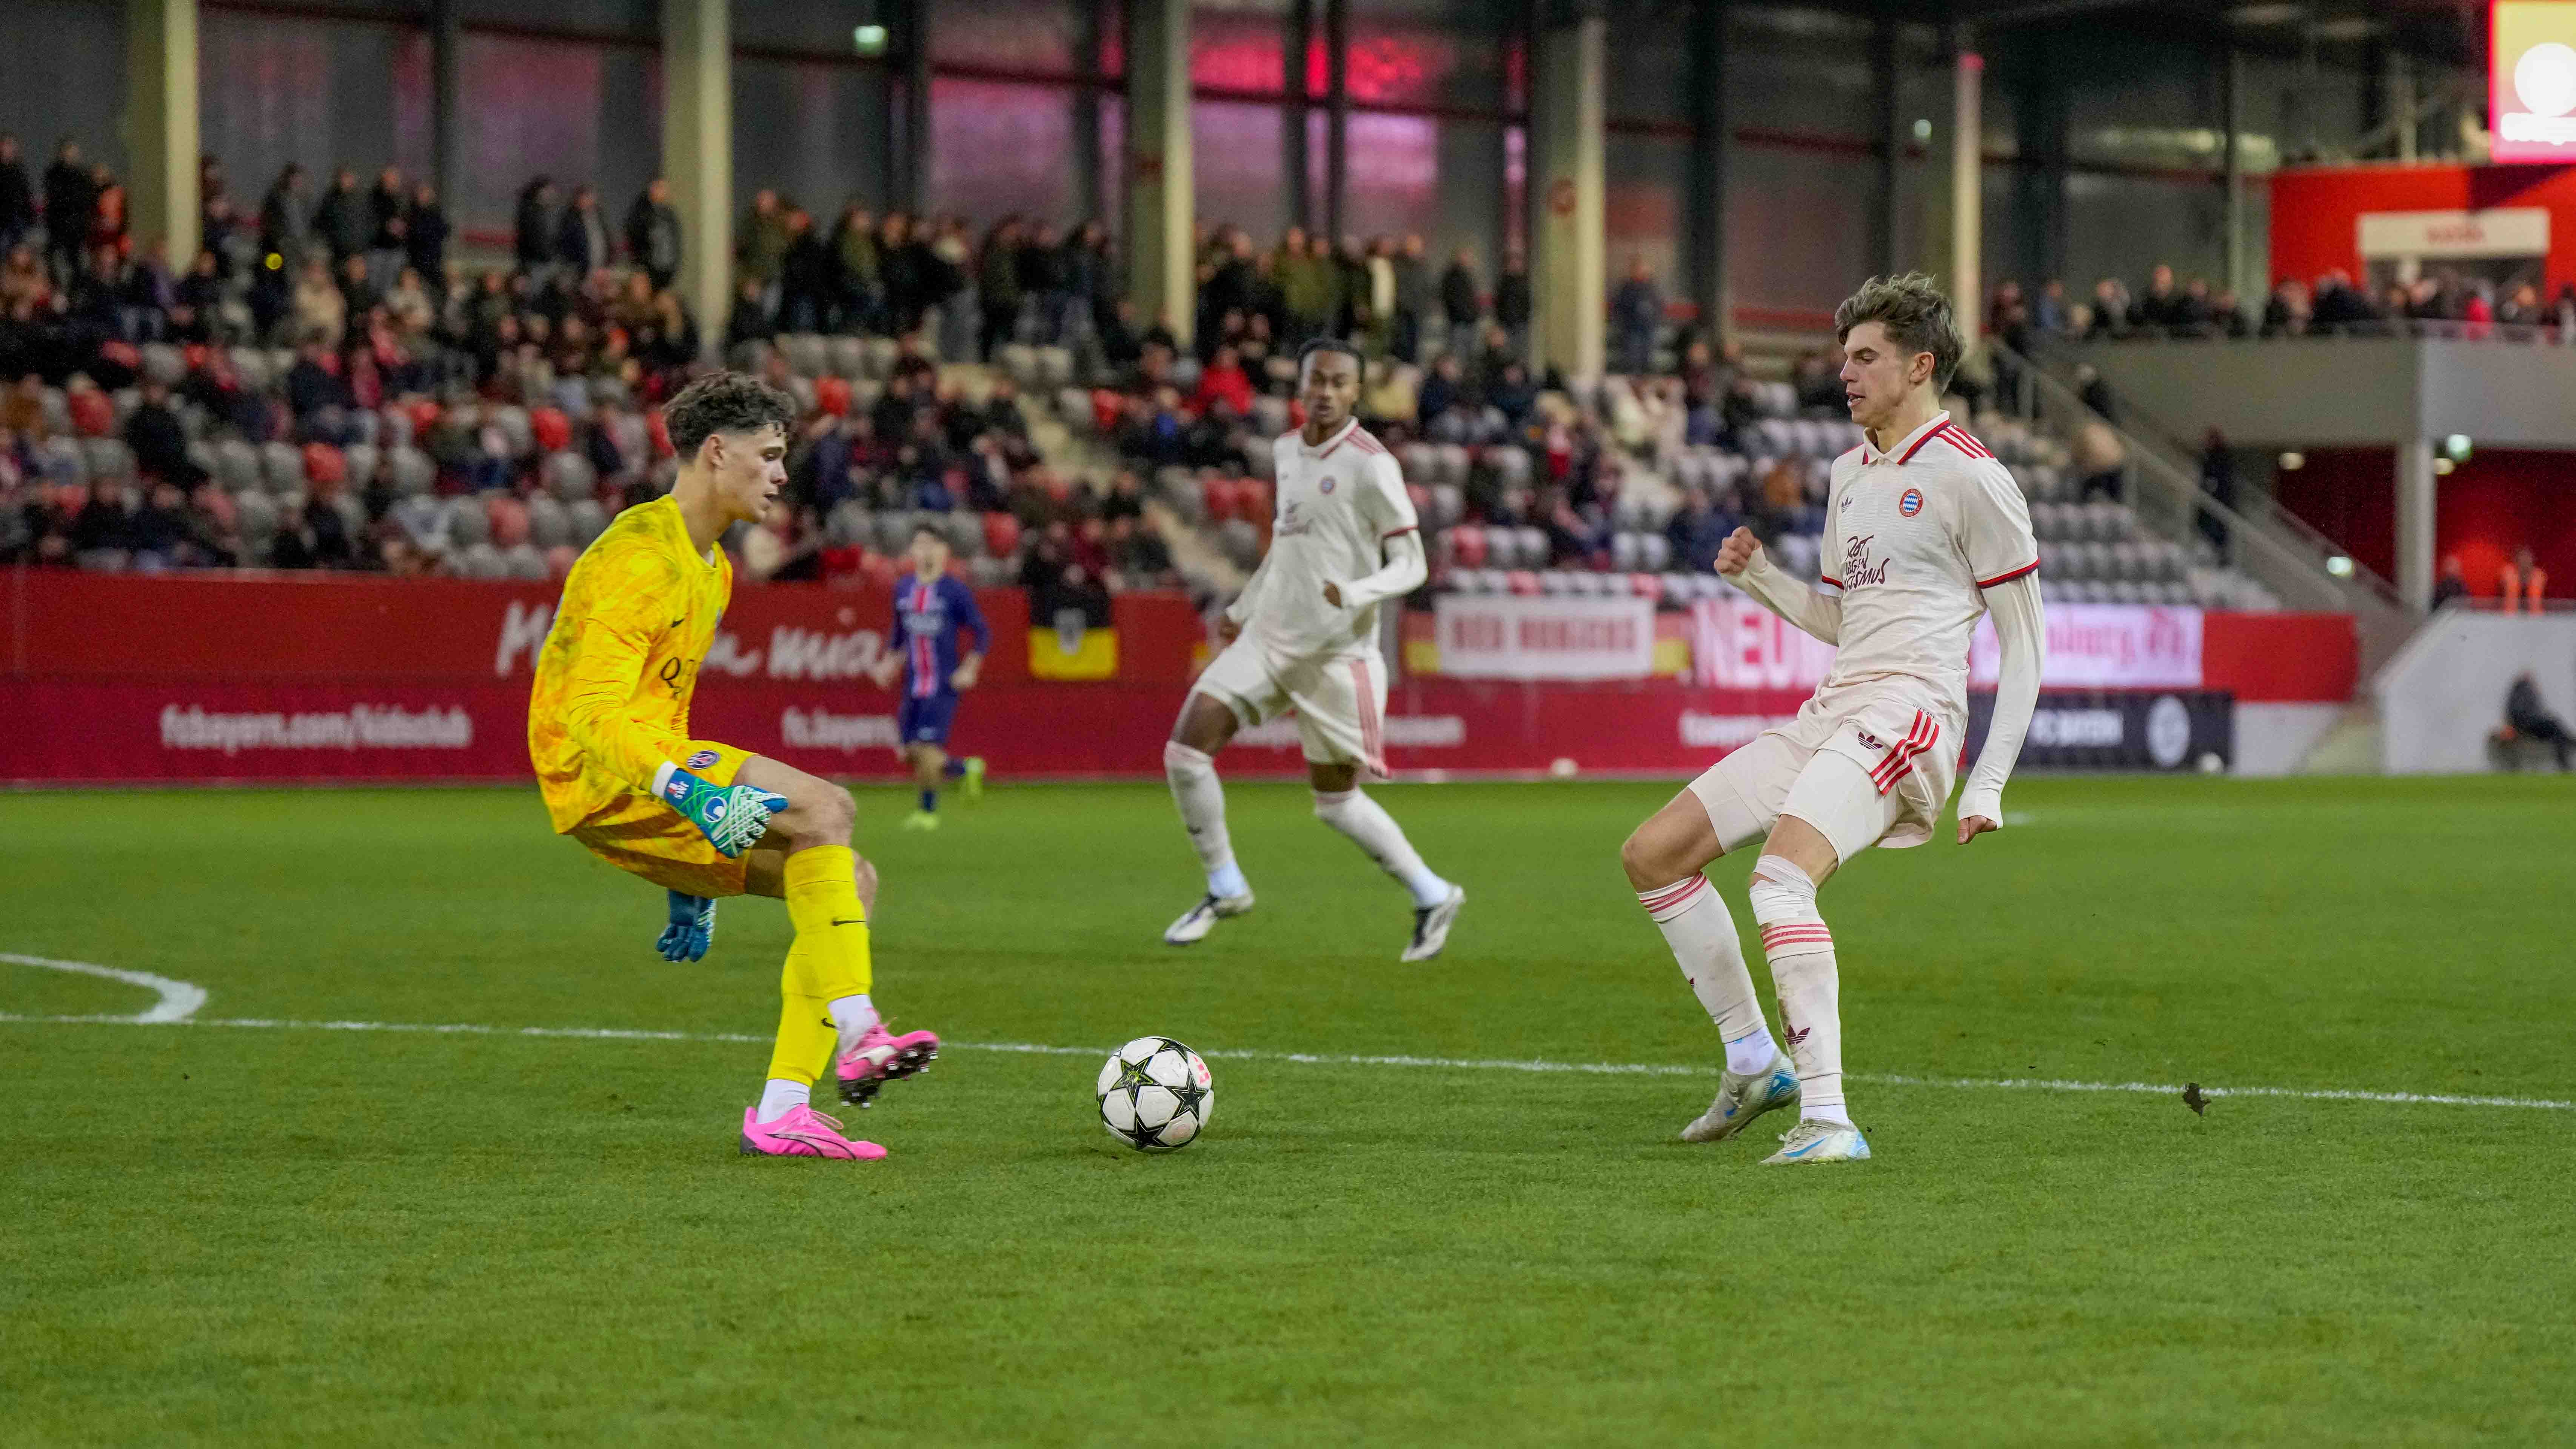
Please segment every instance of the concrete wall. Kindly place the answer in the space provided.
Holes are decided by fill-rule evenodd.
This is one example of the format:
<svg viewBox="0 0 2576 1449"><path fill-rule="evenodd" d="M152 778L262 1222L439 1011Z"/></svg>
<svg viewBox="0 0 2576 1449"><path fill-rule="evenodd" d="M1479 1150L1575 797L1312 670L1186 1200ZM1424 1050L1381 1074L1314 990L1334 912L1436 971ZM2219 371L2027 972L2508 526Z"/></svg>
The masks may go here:
<svg viewBox="0 0 2576 1449"><path fill-rule="evenodd" d="M2069 348L2070 354L2097 367L2135 416L2120 422L2151 422L2186 440L2215 424L2239 447L2382 445L2463 433L2482 446L2576 449L2576 348L2493 341L2465 342L2388 339L2281 339L2264 341L2099 343Z"/></svg>
<svg viewBox="0 0 2576 1449"><path fill-rule="evenodd" d="M2389 773L2475 773L2490 769L2484 748L2488 735L2502 722L2505 695L2518 673L2532 671L2546 707L2563 720L2576 721L2576 615L2505 615L2452 610L2435 617L2373 683L2380 717L2383 768Z"/></svg>

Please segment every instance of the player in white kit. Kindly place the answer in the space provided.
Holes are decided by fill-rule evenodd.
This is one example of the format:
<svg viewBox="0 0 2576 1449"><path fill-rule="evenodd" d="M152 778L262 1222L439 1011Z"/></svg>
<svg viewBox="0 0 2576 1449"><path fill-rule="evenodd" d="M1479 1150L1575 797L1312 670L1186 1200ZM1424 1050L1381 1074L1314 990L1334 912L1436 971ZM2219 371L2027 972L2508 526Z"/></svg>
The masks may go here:
<svg viewBox="0 0 2576 1449"><path fill-rule="evenodd" d="M2036 547L2022 493L2006 469L1938 405L1963 348L1950 303L1923 275L1869 281L1836 311L1848 407L1869 441L1834 461L1827 506L1821 581L1813 585L1780 569L1743 528L1722 545L1717 570L1783 618L1838 649L1831 672L1795 718L1722 759L1634 832L1621 851L1628 877L1726 1041L1727 1064L1715 1102L1680 1134L1691 1142L1731 1138L1762 1113L1797 1105L1801 1118L1766 1163L1850 1161L1871 1155L1845 1104L1835 942L1817 908L1817 887L1872 843L1902 848L1927 841L1953 786L1967 723L1968 652L1978 618L1991 612L2001 648L2000 678L1988 738L1958 806L1960 844L2001 826L2001 791L2022 744L2038 694L2044 648ZM1729 909L1701 872L1714 858L1764 838L1748 891L1779 1000L1786 1053L1767 1030Z"/></svg>
<svg viewBox="0 0 2576 1449"><path fill-rule="evenodd" d="M1219 625L1227 646L1197 679L1165 748L1169 787L1207 874L1204 897L1165 931L1165 941L1181 946L1202 940L1219 920L1249 912L1255 897L1231 850L1214 756L1238 731L1294 709L1318 819L1347 836L1413 895L1415 923L1401 960L1418 962L1439 954L1463 903L1464 891L1430 870L1386 811L1358 787L1363 773L1385 779L1383 720L1388 682L1377 637L1381 602L1400 599L1428 577L1417 519L1395 459L1353 416L1361 384L1362 359L1347 343L1318 339L1299 354L1303 429L1274 440L1276 511L1270 550Z"/></svg>

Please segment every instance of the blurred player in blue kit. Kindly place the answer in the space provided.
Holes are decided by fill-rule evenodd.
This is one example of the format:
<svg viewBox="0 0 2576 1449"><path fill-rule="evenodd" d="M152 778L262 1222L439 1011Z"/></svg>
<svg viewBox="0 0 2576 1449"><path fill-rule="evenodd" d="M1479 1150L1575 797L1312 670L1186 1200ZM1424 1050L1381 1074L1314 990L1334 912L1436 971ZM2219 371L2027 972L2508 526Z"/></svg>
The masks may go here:
<svg viewBox="0 0 2576 1449"><path fill-rule="evenodd" d="M913 570L898 581L894 591L894 623L889 646L870 673L878 687L893 687L900 677L902 698L898 713L899 752L912 769L920 792L918 808L904 819L905 829L936 830L939 788L946 779L962 779L969 798L980 797L985 765L981 757L950 758L947 747L961 692L974 687L992 636L969 587L947 572L951 551L945 536L926 523L915 530L908 550ZM971 636L973 647L960 651L959 631Z"/></svg>

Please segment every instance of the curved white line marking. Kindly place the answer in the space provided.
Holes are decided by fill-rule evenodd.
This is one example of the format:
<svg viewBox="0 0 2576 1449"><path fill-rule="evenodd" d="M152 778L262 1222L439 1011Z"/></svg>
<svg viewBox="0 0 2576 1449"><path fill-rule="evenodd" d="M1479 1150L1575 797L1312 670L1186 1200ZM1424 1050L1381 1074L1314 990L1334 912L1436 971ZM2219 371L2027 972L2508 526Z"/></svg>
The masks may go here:
<svg viewBox="0 0 2576 1449"><path fill-rule="evenodd" d="M208 1002L208 991L195 985L144 972L131 971L95 964L0 952L0 962L95 976L153 990L159 998L154 1007L133 1016L102 1016L95 1020L140 1024L162 1024L186 1022Z"/></svg>
<svg viewBox="0 0 2576 1449"><path fill-rule="evenodd" d="M189 1018L185 1016L41 1016L0 1013L0 1022L133 1024L149 1022L252 1029L449 1034L685 1043L767 1043L764 1035L633 1029L231 1018ZM1383 1067L1522 1073L1715 1077L1718 1068L1705 1065L1323 1054L1257 1049L1216 1049L1201 1053L1210 1059L1305 1065ZM2205 1097L2268 1098L2323 1102L2485 1107L2576 1111L2576 1100L2339 1089L2204 1086ZM2029 1079L1936 1078L1898 1074L1846 1073L1847 1080L1881 1085L1949 1089L2180 1095L2184 1088L2167 1083ZM1106 1055L1108 1047L1025 1043L948 1041L945 1049L1025 1054L1081 1056ZM75 964L39 962L146 983L158 982L196 995L187 1012L203 1002L203 990L160 978ZM0 961L30 962L34 958L0 955Z"/></svg>

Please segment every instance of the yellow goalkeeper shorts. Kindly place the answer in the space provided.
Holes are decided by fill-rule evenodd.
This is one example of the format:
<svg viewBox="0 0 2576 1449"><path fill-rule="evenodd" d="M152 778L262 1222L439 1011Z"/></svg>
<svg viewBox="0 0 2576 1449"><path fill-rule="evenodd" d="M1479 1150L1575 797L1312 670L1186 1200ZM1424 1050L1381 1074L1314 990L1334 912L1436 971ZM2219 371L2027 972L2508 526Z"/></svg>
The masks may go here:
<svg viewBox="0 0 2576 1449"><path fill-rule="evenodd" d="M709 898L743 895L747 856L726 859L694 824L652 793L624 790L567 832L601 860L667 889ZM691 740L671 755L687 771L717 786L730 786L751 752L717 742Z"/></svg>

